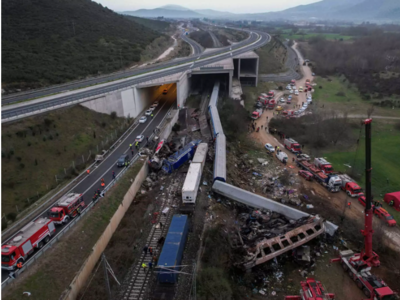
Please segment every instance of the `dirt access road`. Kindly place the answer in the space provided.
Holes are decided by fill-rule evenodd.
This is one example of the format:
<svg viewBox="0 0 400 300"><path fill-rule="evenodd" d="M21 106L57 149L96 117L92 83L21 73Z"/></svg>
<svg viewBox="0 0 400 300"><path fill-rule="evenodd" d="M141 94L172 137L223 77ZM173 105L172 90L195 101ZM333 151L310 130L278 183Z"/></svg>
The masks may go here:
<svg viewBox="0 0 400 300"><path fill-rule="evenodd" d="M322 186L316 182L311 182L303 180L304 187L313 194L326 199L330 203L332 208L339 214L341 214L345 208L345 214L346 216L358 221L361 227L364 222L364 216L363 207L358 202L357 198L351 198L341 191L337 193L331 193ZM273 146L279 146L282 151L284 148L283 141L272 135L265 129L273 116L278 113L273 110L265 110L261 117L256 122L256 128L263 126L263 129L258 132L252 132L251 137L263 145L269 143ZM393 241L390 246L395 246L397 251L400 251L400 229L398 226L391 228L384 226L383 229L388 238L389 241ZM303 66L303 59L296 47L297 44L294 44L294 49L298 55L300 63L301 70L304 75L301 80L296 80L296 87L305 86L306 79L314 80L311 70L308 66ZM292 108L297 105L300 105L306 101L306 93L299 93L299 96L293 96L292 105L283 105L284 109ZM299 169L293 161L295 159L295 155L285 149L284 152L288 155L289 159L287 165L288 169L297 174ZM374 218L374 226L379 226L382 220ZM282 96L283 92L278 92L275 96L276 102ZM350 201L352 203L350 209L346 208L346 204Z"/></svg>

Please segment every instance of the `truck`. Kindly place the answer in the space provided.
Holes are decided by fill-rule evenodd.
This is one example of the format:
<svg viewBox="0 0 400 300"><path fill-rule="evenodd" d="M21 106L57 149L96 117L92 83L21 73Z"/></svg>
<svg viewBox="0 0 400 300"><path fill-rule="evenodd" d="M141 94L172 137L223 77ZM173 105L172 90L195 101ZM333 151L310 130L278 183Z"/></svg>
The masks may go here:
<svg viewBox="0 0 400 300"><path fill-rule="evenodd" d="M74 218L85 208L85 204L83 200L82 194L73 193L68 193L62 197L59 201L56 206L52 207L48 212L48 216L56 225L60 225L68 222L68 220Z"/></svg>
<svg viewBox="0 0 400 300"><path fill-rule="evenodd" d="M268 98L272 99L273 98L275 94L274 95L274 91L269 91L267 95Z"/></svg>
<svg viewBox="0 0 400 300"><path fill-rule="evenodd" d="M364 195L360 186L351 178L346 174L339 174L341 175L337 175L341 178L342 183L341 185L341 189L346 192L347 195L354 198L357 197L363 196Z"/></svg>
<svg viewBox="0 0 400 300"><path fill-rule="evenodd" d="M156 267L157 275L157 279L159 283L166 284L175 284L178 279L179 271L181 268L181 263L186 241L187 239L189 224L188 216L181 214L177 214L173 216L165 241Z"/></svg>
<svg viewBox="0 0 400 300"><path fill-rule="evenodd" d="M276 157L277 157L280 162L281 160L281 162L286 164L288 160L288 157L286 153L282 151L276 151Z"/></svg>
<svg viewBox="0 0 400 300"><path fill-rule="evenodd" d="M321 171L321 172L316 173L314 176L315 180L325 187L331 192L339 192L340 190L341 185L341 181L340 177L336 174L329 174L327 175Z"/></svg>
<svg viewBox="0 0 400 300"><path fill-rule="evenodd" d="M383 220L386 224L387 225L391 227L396 226L397 223L396 222L393 217L393 216L390 215L387 210L384 209L379 202L375 202L373 206L372 204L373 213L374 215ZM365 208L366 204L366 200L365 196L360 196L358 199L358 200Z"/></svg>
<svg viewBox="0 0 400 300"><path fill-rule="evenodd" d="M328 174L328 175L323 172L317 167L308 161L306 160L302 160L296 159L296 163L300 169L308 171L313 174L315 180L331 192L337 192L340 190L341 184L342 183L340 177L336 174Z"/></svg>
<svg viewBox="0 0 400 300"><path fill-rule="evenodd" d="M197 147L201 142L201 140L193 140L178 151L163 161L163 165L162 168L164 172L170 174L181 166L186 162L192 158Z"/></svg>
<svg viewBox="0 0 400 300"><path fill-rule="evenodd" d="M333 168L330 162L323 158L315 158L314 161L314 165L319 168L323 172L326 174L332 173L333 172Z"/></svg>
<svg viewBox="0 0 400 300"><path fill-rule="evenodd" d="M10 271L15 270L18 263L24 264L28 257L33 253L35 249L41 249L45 244L49 242L51 237L55 234L56 231L54 222L50 219L43 217L29 223L25 226L10 240L5 243L2 247L2 260L1 265L2 269L8 270Z"/></svg>
<svg viewBox="0 0 400 300"><path fill-rule="evenodd" d="M294 111L292 110L286 110L282 112L282 115L289 117L290 117L294 116Z"/></svg>
<svg viewBox="0 0 400 300"><path fill-rule="evenodd" d="M252 119L256 120L260 118L261 114L259 111L254 111L251 116L251 120Z"/></svg>
<svg viewBox="0 0 400 300"><path fill-rule="evenodd" d="M301 147L299 143L293 139L291 138L285 138L284 143L285 148L292 152L293 153L300 153L301 151Z"/></svg>
<svg viewBox="0 0 400 300"><path fill-rule="evenodd" d="M284 300L315 300L319 299L322 300L335 299L335 295L327 292L321 282L316 280L312 278L307 278L305 282L301 282L301 284L300 295L292 296L286 296Z"/></svg>
<svg viewBox="0 0 400 300"><path fill-rule="evenodd" d="M274 99L270 99L272 100L269 100L268 105L268 109L272 109L270 110L274 109L275 105L276 105L276 101Z"/></svg>

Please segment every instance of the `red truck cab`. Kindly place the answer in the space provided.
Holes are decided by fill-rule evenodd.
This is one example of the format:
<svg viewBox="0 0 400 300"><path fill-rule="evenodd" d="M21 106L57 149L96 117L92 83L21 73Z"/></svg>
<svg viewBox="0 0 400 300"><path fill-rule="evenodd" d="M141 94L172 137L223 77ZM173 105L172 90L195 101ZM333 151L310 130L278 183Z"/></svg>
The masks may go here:
<svg viewBox="0 0 400 300"><path fill-rule="evenodd" d="M333 168L331 164L326 160L323 158L315 158L314 161L315 166L317 166L323 172L326 174L329 174L333 172Z"/></svg>
<svg viewBox="0 0 400 300"><path fill-rule="evenodd" d="M251 116L251 118L255 120L259 118L260 118L260 113L256 111L254 111Z"/></svg>
<svg viewBox="0 0 400 300"><path fill-rule="evenodd" d="M274 96L274 92L273 91L269 91L267 95L269 99L270 98L273 98Z"/></svg>
<svg viewBox="0 0 400 300"><path fill-rule="evenodd" d="M45 218L40 218L24 226L14 237L2 245L2 256L1 269L14 270L19 262L24 263L28 256L34 252L35 248L41 249L50 239L55 232L56 231L54 223L52 220Z"/></svg>
<svg viewBox="0 0 400 300"><path fill-rule="evenodd" d="M364 195L360 186L354 182L347 182L344 187L342 185L342 190L344 190L348 195L349 196L355 198L353 197L358 197Z"/></svg>
<svg viewBox="0 0 400 300"><path fill-rule="evenodd" d="M58 225L69 222L67 221L77 216L84 208L85 204L83 200L82 194L69 193L69 194L63 196L55 207L52 207L48 213L49 218L56 224Z"/></svg>
<svg viewBox="0 0 400 300"><path fill-rule="evenodd" d="M294 153L298 153L301 152L301 148L300 144L291 138L287 138L284 140L284 144L285 148L289 150Z"/></svg>
<svg viewBox="0 0 400 300"><path fill-rule="evenodd" d="M268 105L268 109L274 109L276 103L274 99L270 99L272 100L269 100Z"/></svg>

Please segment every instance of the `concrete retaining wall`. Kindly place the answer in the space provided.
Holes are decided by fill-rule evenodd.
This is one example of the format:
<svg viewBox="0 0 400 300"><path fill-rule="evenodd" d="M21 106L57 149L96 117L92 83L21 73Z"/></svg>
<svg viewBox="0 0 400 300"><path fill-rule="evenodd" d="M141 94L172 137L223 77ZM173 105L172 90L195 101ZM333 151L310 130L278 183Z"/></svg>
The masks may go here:
<svg viewBox="0 0 400 300"><path fill-rule="evenodd" d="M172 131L172 128L177 121L179 115L178 110L172 110L171 113L171 119L167 121L167 123L163 129L162 127L162 131L160 134L160 139L164 139L165 140L168 138Z"/></svg>
<svg viewBox="0 0 400 300"><path fill-rule="evenodd" d="M180 105L178 106L183 107L189 94L190 86L190 80L191 80L188 76L187 72L184 72L177 83L177 105Z"/></svg>
<svg viewBox="0 0 400 300"><path fill-rule="evenodd" d="M84 101L81 105L99 113L104 113L109 114L114 111L116 112L117 116L122 117L124 116L124 110L121 99L121 93L122 92L118 91L117 92L92 100L85 102Z"/></svg>
<svg viewBox="0 0 400 300"><path fill-rule="evenodd" d="M257 208L265 208L282 214L291 219L299 219L306 216L309 216L309 214L288 206L282 204L272 200L247 191L223 182L219 181L215 181L212 188L215 192L233 200L237 201L249 206ZM338 228L338 226L330 222L326 222L325 225L327 234L333 235Z"/></svg>
<svg viewBox="0 0 400 300"><path fill-rule="evenodd" d="M101 255L105 249L112 236L132 202L138 190L148 174L148 164L145 162L137 175L133 183L125 195L122 202L111 219L109 224L97 242L94 246L90 255L84 263L68 288L67 292L63 295L61 299L68 300L76 299L80 291L85 284L92 272Z"/></svg>

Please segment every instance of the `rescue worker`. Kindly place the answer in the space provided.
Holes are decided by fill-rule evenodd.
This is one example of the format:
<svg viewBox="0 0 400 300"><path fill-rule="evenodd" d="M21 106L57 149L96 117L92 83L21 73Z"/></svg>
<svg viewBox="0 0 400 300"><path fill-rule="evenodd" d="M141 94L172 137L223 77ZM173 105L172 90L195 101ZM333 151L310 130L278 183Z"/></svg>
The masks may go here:
<svg viewBox="0 0 400 300"><path fill-rule="evenodd" d="M394 200L391 200L389 204L389 206L393 206L394 204Z"/></svg>
<svg viewBox="0 0 400 300"><path fill-rule="evenodd" d="M142 267L144 272L146 272L147 265L145 264L147 263L142 263Z"/></svg>
<svg viewBox="0 0 400 300"><path fill-rule="evenodd" d="M113 181L115 178L115 173L116 172L112 171L112 175Z"/></svg>
<svg viewBox="0 0 400 300"><path fill-rule="evenodd" d="M105 187L105 183L103 181L101 184L101 187L105 188L103 187Z"/></svg>
<svg viewBox="0 0 400 300"><path fill-rule="evenodd" d="M90 174L90 170L89 169L86 171L88 176Z"/></svg>
<svg viewBox="0 0 400 300"><path fill-rule="evenodd" d="M103 179L102 177L101 182L104 183L104 178Z"/></svg>
<svg viewBox="0 0 400 300"><path fill-rule="evenodd" d="M148 250L150 255L153 255L153 251L152 247L149 247Z"/></svg>
<svg viewBox="0 0 400 300"><path fill-rule="evenodd" d="M351 208L351 202L349 200L347 204L348 208Z"/></svg>
<svg viewBox="0 0 400 300"><path fill-rule="evenodd" d="M139 146L139 142L136 142L135 146L138 150Z"/></svg>
<svg viewBox="0 0 400 300"><path fill-rule="evenodd" d="M148 254L147 253L148 247L146 244L145 247L143 249L144 255Z"/></svg>
<svg viewBox="0 0 400 300"><path fill-rule="evenodd" d="M23 265L21 260L20 262L17 263L17 269L21 269Z"/></svg>
<svg viewBox="0 0 400 300"><path fill-rule="evenodd" d="M148 264L149 268L149 270L153 270L152 269L153 264L151 260Z"/></svg>
<svg viewBox="0 0 400 300"><path fill-rule="evenodd" d="M131 152L133 158L134 155L134 150L132 148Z"/></svg>
<svg viewBox="0 0 400 300"><path fill-rule="evenodd" d="M128 166L128 162L125 162L125 167L127 167Z"/></svg>
<svg viewBox="0 0 400 300"><path fill-rule="evenodd" d="M151 118L153 118L153 114L151 114Z"/></svg>
<svg viewBox="0 0 400 300"><path fill-rule="evenodd" d="M132 144L129 144L130 150L132 150Z"/></svg>

